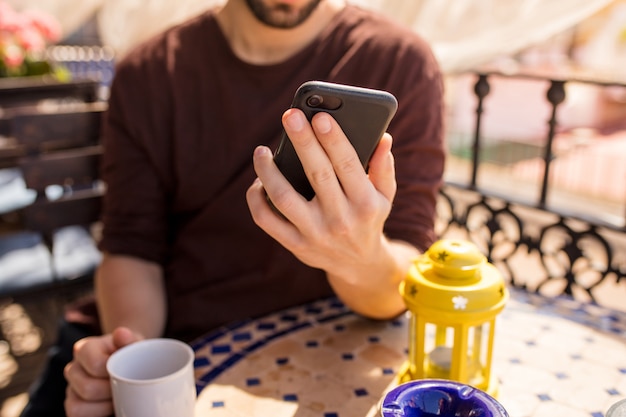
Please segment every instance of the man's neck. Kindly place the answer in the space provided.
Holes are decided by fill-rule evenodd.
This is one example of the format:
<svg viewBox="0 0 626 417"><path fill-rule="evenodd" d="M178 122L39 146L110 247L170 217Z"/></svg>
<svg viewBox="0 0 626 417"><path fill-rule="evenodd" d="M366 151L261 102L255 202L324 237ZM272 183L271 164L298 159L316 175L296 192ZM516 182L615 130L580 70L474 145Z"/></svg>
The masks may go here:
<svg viewBox="0 0 626 417"><path fill-rule="evenodd" d="M292 29L281 29L269 27L257 20L243 0L229 0L217 14L217 20L233 51L239 58L248 63L259 65L270 65L284 61L301 50L316 38L335 16L345 5L344 0L323 0L317 8L306 21Z"/></svg>

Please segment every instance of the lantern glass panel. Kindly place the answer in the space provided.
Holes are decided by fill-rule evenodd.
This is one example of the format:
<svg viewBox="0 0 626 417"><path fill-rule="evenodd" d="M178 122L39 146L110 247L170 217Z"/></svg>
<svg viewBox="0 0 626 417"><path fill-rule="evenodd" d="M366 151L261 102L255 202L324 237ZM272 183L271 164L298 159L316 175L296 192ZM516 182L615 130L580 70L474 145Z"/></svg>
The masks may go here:
<svg viewBox="0 0 626 417"><path fill-rule="evenodd" d="M425 342L423 348L426 355L425 372L427 377L434 378L441 378L450 379L450 371L455 330L453 327L430 323L426 323L426 332Z"/></svg>
<svg viewBox="0 0 626 417"><path fill-rule="evenodd" d="M482 386L489 381L489 368L490 352L489 339L491 328L491 323L487 322L477 326L470 327L468 333L468 358L469 362L468 371L468 383L478 386Z"/></svg>
<svg viewBox="0 0 626 417"><path fill-rule="evenodd" d="M419 344L419 338L411 337L410 356L413 361L412 365L416 368L424 366L424 376L430 378L457 379L456 375L452 373L453 362L457 364L456 369L462 368L466 377L464 382L481 385L489 377L485 373L489 366L489 357L490 353L489 338L491 323L487 322L476 326L465 327L461 326L448 326L431 323L425 323L425 329L422 341L423 345ZM463 338L466 348L465 353L455 349L455 342ZM424 364L417 363L418 353L421 348L424 355ZM416 336L416 326L411 326L411 336Z"/></svg>

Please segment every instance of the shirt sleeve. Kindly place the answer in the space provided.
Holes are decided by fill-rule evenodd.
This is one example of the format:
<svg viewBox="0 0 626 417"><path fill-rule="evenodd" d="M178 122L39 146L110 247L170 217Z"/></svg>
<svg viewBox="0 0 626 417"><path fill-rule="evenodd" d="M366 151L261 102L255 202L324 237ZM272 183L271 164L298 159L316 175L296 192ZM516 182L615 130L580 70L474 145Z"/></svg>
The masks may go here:
<svg viewBox="0 0 626 417"><path fill-rule="evenodd" d="M167 93L153 91L150 86L163 85L165 78L162 67L157 60L148 64L138 55L131 60L121 62L116 71L116 76L112 85L108 108L103 123L103 137L104 153L102 167L102 177L106 185L106 190L103 207L103 231L99 247L104 252L134 256L162 264L166 261L168 245L168 205L171 183L168 173L168 153L167 122L168 114Z"/></svg>
<svg viewBox="0 0 626 417"><path fill-rule="evenodd" d="M406 241L425 251L436 239L434 228L437 198L442 181L445 161L443 78L438 65L429 47L418 38L413 44L398 54L398 58L390 77L392 81L390 87L397 97L399 104L398 110L389 128L389 132L394 137L392 152L394 156L398 189L395 197L391 214L385 226L385 232L388 237Z"/></svg>

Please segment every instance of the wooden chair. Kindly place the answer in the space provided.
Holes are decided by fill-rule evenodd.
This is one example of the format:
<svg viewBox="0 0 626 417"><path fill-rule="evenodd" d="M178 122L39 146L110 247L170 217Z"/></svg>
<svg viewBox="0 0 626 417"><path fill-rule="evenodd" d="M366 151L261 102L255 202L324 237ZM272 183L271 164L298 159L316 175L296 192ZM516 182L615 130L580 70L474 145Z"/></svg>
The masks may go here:
<svg viewBox="0 0 626 417"><path fill-rule="evenodd" d="M94 145L99 143L101 117L106 108L106 104L102 102L84 103L66 107L62 111L42 112L32 107L27 110L23 109L19 112L0 118L0 135L5 136L4 141L0 147L0 168L16 166L20 158L27 155L40 154L56 150L67 149Z"/></svg>
<svg viewBox="0 0 626 417"><path fill-rule="evenodd" d="M73 226L89 230L98 223L101 203L104 187L99 181L99 167L102 148L99 144L100 122L105 106L101 103L87 105L76 110L51 113L25 113L17 115L11 120L11 134L21 154L14 159L14 167L19 169L26 189L34 192L34 199L30 204L0 215L0 234L21 233L38 234L49 251L50 257L50 279L31 285L0 285L0 295L22 296L43 292L49 295L51 290L76 284L83 280L90 281L92 269L77 276L73 273L66 277L55 264L55 235L59 230Z"/></svg>
<svg viewBox="0 0 626 417"><path fill-rule="evenodd" d="M49 78L43 77L39 78L33 77L17 77L4 79L0 86L0 109L15 108L22 106L28 106L43 100L73 100L81 102L96 102L100 85L100 81L95 79L78 79L65 82L59 82Z"/></svg>
<svg viewBox="0 0 626 417"><path fill-rule="evenodd" d="M68 304L92 292L94 271L101 258L96 246L101 202L105 190L99 179L99 168L102 151L100 143L100 121L106 106L102 103L92 103L70 109L65 107L55 112L21 112L7 119L8 132L13 148L12 157L4 159L4 166L13 173L19 173L20 184L29 197L28 201L15 208L0 214L0 309L9 308L20 309L30 323L28 337L40 340L29 352L13 348L22 340L0 325L0 340L4 340L10 348L9 354L18 366L7 385L2 387L0 400L27 391L45 362L48 349L56 341L59 320ZM0 204L4 197L0 186Z"/></svg>

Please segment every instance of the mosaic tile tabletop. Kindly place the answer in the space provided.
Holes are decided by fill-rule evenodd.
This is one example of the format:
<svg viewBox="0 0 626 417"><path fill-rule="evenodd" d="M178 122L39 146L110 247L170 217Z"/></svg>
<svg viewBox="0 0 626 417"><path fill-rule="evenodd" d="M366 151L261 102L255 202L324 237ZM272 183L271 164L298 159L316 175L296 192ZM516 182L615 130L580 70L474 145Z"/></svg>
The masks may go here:
<svg viewBox="0 0 626 417"><path fill-rule="evenodd" d="M408 333L406 317L384 322L370 321L352 313L335 299L328 299L268 316L262 319L239 323L220 330L195 343L198 397L196 417L378 417L377 404L386 391L394 386L396 373L406 360ZM500 382L499 399L511 417L602 417L611 405L626 397L626 314L565 299L549 299L513 291L511 299L497 320L492 370Z"/></svg>

